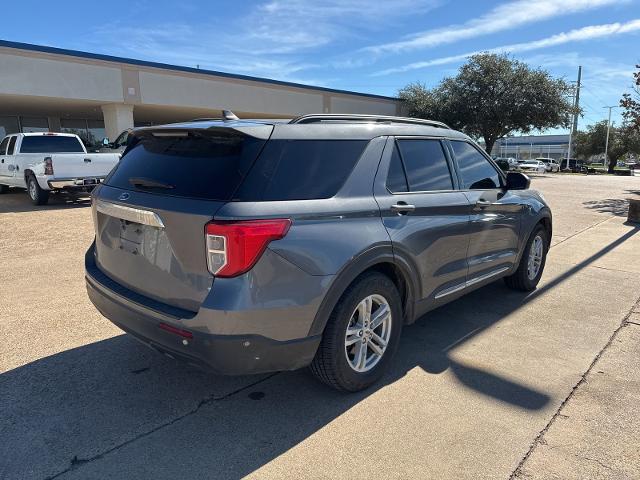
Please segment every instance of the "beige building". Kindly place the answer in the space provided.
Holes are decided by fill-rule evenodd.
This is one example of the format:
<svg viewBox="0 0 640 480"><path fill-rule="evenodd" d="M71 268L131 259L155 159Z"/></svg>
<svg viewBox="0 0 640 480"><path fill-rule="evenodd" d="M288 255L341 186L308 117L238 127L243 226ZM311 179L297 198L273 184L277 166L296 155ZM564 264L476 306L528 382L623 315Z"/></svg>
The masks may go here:
<svg viewBox="0 0 640 480"><path fill-rule="evenodd" d="M21 131L65 131L79 134L88 143L96 143L106 136L113 140L123 130L131 127L172 122L204 117L219 117L221 109L231 109L242 118L290 117L310 113L358 113L395 115L399 113L399 102L393 98L198 69L6 41L0 41L0 138L6 134Z"/></svg>

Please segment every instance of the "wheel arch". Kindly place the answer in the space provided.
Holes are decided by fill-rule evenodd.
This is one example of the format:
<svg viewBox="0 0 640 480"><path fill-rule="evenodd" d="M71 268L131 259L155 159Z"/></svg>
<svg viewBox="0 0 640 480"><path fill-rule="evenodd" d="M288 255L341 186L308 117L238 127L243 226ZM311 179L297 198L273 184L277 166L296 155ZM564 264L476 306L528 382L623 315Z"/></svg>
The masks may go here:
<svg viewBox="0 0 640 480"><path fill-rule="evenodd" d="M310 329L309 335L317 335L323 332L329 317L338 302L348 287L356 281L359 277L368 272L377 271L389 277L399 290L402 300L402 306L405 323L410 323L413 318L413 307L417 290L416 280L406 263L397 261L390 244L389 246L374 247L359 255L340 271L337 275L320 305Z"/></svg>

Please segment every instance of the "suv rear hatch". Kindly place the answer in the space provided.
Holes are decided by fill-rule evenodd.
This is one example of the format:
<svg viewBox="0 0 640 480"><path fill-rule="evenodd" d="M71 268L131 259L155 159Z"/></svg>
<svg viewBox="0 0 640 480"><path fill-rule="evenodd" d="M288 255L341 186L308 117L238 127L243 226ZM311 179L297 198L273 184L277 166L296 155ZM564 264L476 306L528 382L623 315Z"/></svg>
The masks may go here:
<svg viewBox="0 0 640 480"><path fill-rule="evenodd" d="M222 122L206 129L195 123L144 129L135 132L134 137L118 165L94 194L93 211L96 234L96 262L101 271L117 282L135 292L166 304L196 312L212 286L213 278L207 267L205 240L205 225L212 220L219 208L231 199L263 148L273 129L273 125L229 122Z"/></svg>

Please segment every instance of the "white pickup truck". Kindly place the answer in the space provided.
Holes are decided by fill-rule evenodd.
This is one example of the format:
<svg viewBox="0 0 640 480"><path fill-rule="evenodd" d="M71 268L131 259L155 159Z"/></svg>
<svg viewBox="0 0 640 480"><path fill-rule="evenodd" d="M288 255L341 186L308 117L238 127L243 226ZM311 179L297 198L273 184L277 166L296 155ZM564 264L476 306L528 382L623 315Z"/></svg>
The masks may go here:
<svg viewBox="0 0 640 480"><path fill-rule="evenodd" d="M34 204L42 205L48 202L50 192L59 190L76 191L89 191L102 181L121 158L119 153L87 153L85 146L77 135L60 133L38 133L19 133L6 136L0 144L0 193L6 193L10 187L26 188Z"/></svg>

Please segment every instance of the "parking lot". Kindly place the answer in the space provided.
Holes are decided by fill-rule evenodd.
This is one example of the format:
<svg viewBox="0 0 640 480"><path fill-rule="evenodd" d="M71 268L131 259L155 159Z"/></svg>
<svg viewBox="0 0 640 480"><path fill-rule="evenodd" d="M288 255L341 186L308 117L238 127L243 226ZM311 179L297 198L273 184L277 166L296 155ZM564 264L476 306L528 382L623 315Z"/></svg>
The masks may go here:
<svg viewBox="0 0 640 480"><path fill-rule="evenodd" d="M24 191L14 191L0 197L0 478L186 478L458 478L640 478L638 400L640 340L640 228L625 223L627 199L640 196L640 177L624 177L548 174L533 176L532 185L543 192L554 212L554 236L541 286L531 294L517 293L497 282L429 314L406 329L391 372L380 384L364 392L346 396L322 386L304 371L247 377L217 377L158 355L126 335L101 316L87 299L83 276L84 253L94 237L88 199L53 198L47 207L33 207Z"/></svg>

